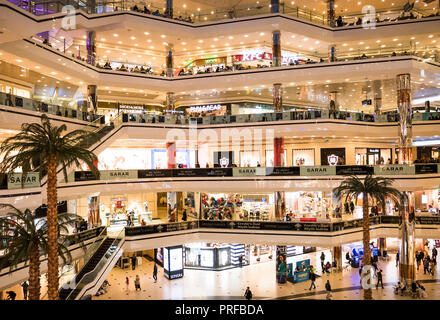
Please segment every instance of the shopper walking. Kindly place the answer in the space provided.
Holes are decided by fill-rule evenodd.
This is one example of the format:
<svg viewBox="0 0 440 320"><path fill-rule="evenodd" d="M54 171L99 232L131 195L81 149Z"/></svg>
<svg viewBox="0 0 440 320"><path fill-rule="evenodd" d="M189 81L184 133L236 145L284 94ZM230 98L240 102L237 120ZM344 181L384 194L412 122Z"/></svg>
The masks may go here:
<svg viewBox="0 0 440 320"><path fill-rule="evenodd" d="M136 256L132 256L131 258L132 266L132 270L135 270L136 264Z"/></svg>
<svg viewBox="0 0 440 320"><path fill-rule="evenodd" d="M156 284L157 280L157 266L155 262L153 270L153 279L156 281L154 281Z"/></svg>
<svg viewBox="0 0 440 320"><path fill-rule="evenodd" d="M327 293L326 298L327 300L331 300L332 295L331 292L331 286L329 281L328 279L325 285L325 288Z"/></svg>
<svg viewBox="0 0 440 320"><path fill-rule="evenodd" d="M429 258L427 257L425 257L423 261L424 273L425 275L429 270Z"/></svg>
<svg viewBox="0 0 440 320"><path fill-rule="evenodd" d="M355 205L353 201L351 202L350 203L350 211L352 215L354 213Z"/></svg>
<svg viewBox="0 0 440 320"><path fill-rule="evenodd" d="M435 247L432 249L432 259L436 265L437 250Z"/></svg>
<svg viewBox="0 0 440 320"><path fill-rule="evenodd" d="M429 270L431 275L434 276L435 272L435 263L433 259L431 259L430 262L430 270Z"/></svg>
<svg viewBox="0 0 440 320"><path fill-rule="evenodd" d="M136 292L137 290L141 290L140 284L140 280L139 275L136 275L135 282L135 288Z"/></svg>
<svg viewBox="0 0 440 320"><path fill-rule="evenodd" d="M316 280L316 276L314 272L312 270L310 273L311 286L310 284L309 290L313 289L312 288L312 285L314 289L316 289L315 280Z"/></svg>
<svg viewBox="0 0 440 320"><path fill-rule="evenodd" d="M247 300L251 300L252 298L252 293L249 286L248 286L246 290L244 295L246 299Z"/></svg>
<svg viewBox="0 0 440 320"><path fill-rule="evenodd" d="M129 279L127 276L125 281L126 285L126 292L129 292Z"/></svg>
<svg viewBox="0 0 440 320"><path fill-rule="evenodd" d="M383 270L379 269L376 274L377 280L376 288L377 290L380 282L382 289L384 289L383 282L382 271Z"/></svg>
<svg viewBox="0 0 440 320"><path fill-rule="evenodd" d="M422 258L421 260L421 256L420 252L416 252L416 257L417 271L419 271L419 269L421 262Z"/></svg>
<svg viewBox="0 0 440 320"><path fill-rule="evenodd" d="M396 268L398 266L400 257L399 256L399 250L396 254Z"/></svg>
<svg viewBox="0 0 440 320"><path fill-rule="evenodd" d="M28 281L25 281L21 284L23 291L24 300L27 300L28 293L28 289L29 285Z"/></svg>
<svg viewBox="0 0 440 320"><path fill-rule="evenodd" d="M6 291L7 296L7 300L15 300L16 296L16 293L13 291Z"/></svg>
<svg viewBox="0 0 440 320"><path fill-rule="evenodd" d="M321 268L324 269L324 266L325 256L324 252L322 252L320 257L321 263Z"/></svg>

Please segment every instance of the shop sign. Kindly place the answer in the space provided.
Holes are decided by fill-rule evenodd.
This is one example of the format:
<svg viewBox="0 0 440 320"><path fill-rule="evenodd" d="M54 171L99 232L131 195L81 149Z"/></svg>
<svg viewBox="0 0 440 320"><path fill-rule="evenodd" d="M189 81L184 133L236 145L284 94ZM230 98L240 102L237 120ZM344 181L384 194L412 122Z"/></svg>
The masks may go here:
<svg viewBox="0 0 440 320"><path fill-rule="evenodd" d="M250 50L245 50L241 55L237 55L233 56L233 58L234 62L238 62L243 61L243 62L247 61L262 60L272 60L272 54L267 52L264 52L264 50L254 50L248 51Z"/></svg>
<svg viewBox="0 0 440 320"><path fill-rule="evenodd" d="M266 170L266 176L296 176L300 175L300 169L297 167L267 167Z"/></svg>
<svg viewBox="0 0 440 320"><path fill-rule="evenodd" d="M266 174L266 168L264 167L256 167L254 168L233 168L233 176L265 176Z"/></svg>
<svg viewBox="0 0 440 320"><path fill-rule="evenodd" d="M172 170L168 169L153 169L149 170L138 170L138 178L155 178L168 177L172 177Z"/></svg>
<svg viewBox="0 0 440 320"><path fill-rule="evenodd" d="M336 174L339 175L363 175L372 174L374 173L374 169L373 167L363 166L337 166L336 169Z"/></svg>
<svg viewBox="0 0 440 320"><path fill-rule="evenodd" d="M438 169L438 165L436 164L424 164L420 165L418 164L416 165L415 166L415 173L418 174L434 174L439 172Z"/></svg>
<svg viewBox="0 0 440 320"><path fill-rule="evenodd" d="M95 176L92 171L76 171L74 174L74 180L75 182L80 181L88 181L99 180L99 178L95 177Z"/></svg>
<svg viewBox="0 0 440 320"><path fill-rule="evenodd" d="M377 175L410 175L415 174L415 168L414 166L404 165L381 165L379 166L374 166L374 174Z"/></svg>
<svg viewBox="0 0 440 320"><path fill-rule="evenodd" d="M120 105L119 108L120 111L125 112L131 112L131 113L135 112L139 113L144 111L144 107L141 105Z"/></svg>
<svg viewBox="0 0 440 320"><path fill-rule="evenodd" d="M417 217L416 215L415 220L415 222L418 224L428 225L429 224L436 224L436 225L440 223L440 217L421 216Z"/></svg>
<svg viewBox="0 0 440 320"><path fill-rule="evenodd" d="M138 177L137 172L139 171L135 170L102 170L104 171L100 171L100 180L106 180L125 179L137 179Z"/></svg>
<svg viewBox="0 0 440 320"><path fill-rule="evenodd" d="M228 177L232 176L232 168L198 168L196 169L174 169L173 172L173 177L223 177L228 176Z"/></svg>
<svg viewBox="0 0 440 320"><path fill-rule="evenodd" d="M300 175L303 176L321 176L332 175L336 175L336 167L334 166L301 166L300 169Z"/></svg>
<svg viewBox="0 0 440 320"><path fill-rule="evenodd" d="M189 107L189 112L202 112L213 111L217 111L222 109L222 107L220 104L216 104L214 105L209 105L193 106Z"/></svg>
<svg viewBox="0 0 440 320"><path fill-rule="evenodd" d="M19 173L12 173L14 174L9 174L7 175L8 179L7 186L8 189L21 189L22 187L27 188L40 187L40 184L39 173L28 173L25 177L23 174Z"/></svg>

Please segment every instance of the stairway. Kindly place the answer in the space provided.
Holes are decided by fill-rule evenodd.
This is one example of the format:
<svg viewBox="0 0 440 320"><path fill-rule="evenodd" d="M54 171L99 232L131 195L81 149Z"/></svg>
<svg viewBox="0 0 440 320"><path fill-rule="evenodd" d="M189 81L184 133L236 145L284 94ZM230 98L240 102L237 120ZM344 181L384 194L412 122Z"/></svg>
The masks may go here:
<svg viewBox="0 0 440 320"><path fill-rule="evenodd" d="M116 246L111 246L115 239L108 238L104 240L104 241L94 254L86 264L76 276L75 279L75 283L78 285L85 275L95 269L97 265L106 254L106 258L107 257L111 256L116 248ZM81 290L77 285L75 289L67 289L61 288L59 292L59 300L66 300L69 296L69 300L74 300L75 298Z"/></svg>

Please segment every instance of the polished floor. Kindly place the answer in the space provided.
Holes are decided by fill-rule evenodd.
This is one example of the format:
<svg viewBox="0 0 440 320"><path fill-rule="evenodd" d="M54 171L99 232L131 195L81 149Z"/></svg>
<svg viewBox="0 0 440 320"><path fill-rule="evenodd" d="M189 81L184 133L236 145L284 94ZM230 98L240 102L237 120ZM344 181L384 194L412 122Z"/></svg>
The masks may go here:
<svg viewBox="0 0 440 320"><path fill-rule="evenodd" d="M316 279L316 289L309 290L310 281L294 284L288 282L282 285L276 284L275 273L275 262L262 258L261 262L255 262L248 266L217 272L185 269L183 278L170 281L164 277L162 269L159 268L158 280L155 284L152 277L153 263L144 259L141 265L134 270L114 268L107 278L111 285L106 293L92 299L101 300L179 299L243 299L245 287L249 286L253 293L253 299L325 299L326 295L324 285L328 278L332 286L333 294L332 299L349 300L363 299L363 292L360 288L359 269L348 268L343 271L324 275ZM373 289L373 298L379 300L391 300L414 299L408 296L395 295L392 287L397 283L397 272L394 253L388 261L379 261L378 265L383 272L384 289ZM421 281L425 287L428 294L428 299L440 299L440 281L437 277L438 265L434 276L423 274L422 267L417 274L417 279ZM303 257L311 258L311 264L318 265L317 272L321 276L320 262L316 263L321 252L298 256L301 261ZM137 274L141 279L141 291L135 291L134 280ZM125 282L125 276L129 277L129 285L127 289Z"/></svg>

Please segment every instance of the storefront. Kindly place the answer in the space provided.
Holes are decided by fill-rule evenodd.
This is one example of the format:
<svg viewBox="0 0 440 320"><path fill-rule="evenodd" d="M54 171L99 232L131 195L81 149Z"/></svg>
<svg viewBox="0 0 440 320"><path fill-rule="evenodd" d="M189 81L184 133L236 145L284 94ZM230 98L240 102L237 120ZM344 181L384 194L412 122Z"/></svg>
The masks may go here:
<svg viewBox="0 0 440 320"><path fill-rule="evenodd" d="M332 211L332 197L331 193L318 192L285 192L286 202L286 210L290 217L291 221L303 222L314 222L327 221L330 219Z"/></svg>
<svg viewBox="0 0 440 320"><path fill-rule="evenodd" d="M98 100L97 115L104 115L106 123L110 122L110 118L115 118L120 112L134 115L139 114L145 115L144 118L145 118L149 115L163 115L164 108L160 106L150 105L139 103L125 103L110 101L106 101Z"/></svg>
<svg viewBox="0 0 440 320"><path fill-rule="evenodd" d="M273 194L249 194L225 193L211 194L201 193L201 201L202 219L209 220L232 220L255 221L269 221L273 220Z"/></svg>
<svg viewBox="0 0 440 320"><path fill-rule="evenodd" d="M346 160L345 148L321 148L320 153L321 151L321 165L328 165L332 166L339 165L345 165L346 163L345 158Z"/></svg>
<svg viewBox="0 0 440 320"><path fill-rule="evenodd" d="M309 149L293 149L292 152L293 165L296 166L314 166L315 164L315 149L311 148Z"/></svg>
<svg viewBox="0 0 440 320"><path fill-rule="evenodd" d="M387 164L391 164L392 154L392 148L355 148L356 158L356 165L372 165Z"/></svg>
<svg viewBox="0 0 440 320"><path fill-rule="evenodd" d="M417 160L421 161L422 162L439 162L440 160L440 147L438 146L419 146L421 147L417 147Z"/></svg>
<svg viewBox="0 0 440 320"><path fill-rule="evenodd" d="M218 271L248 265L250 262L250 257L249 253L250 249L250 245L238 244L216 243L191 243L184 246L185 258L185 268L191 269L208 270Z"/></svg>
<svg viewBox="0 0 440 320"><path fill-rule="evenodd" d="M98 170L114 170L159 169L166 169L168 166L167 154L166 149L129 148L108 148L99 154L98 159ZM176 150L176 166L180 165L184 168L195 167L195 152L192 150Z"/></svg>
<svg viewBox="0 0 440 320"><path fill-rule="evenodd" d="M440 210L440 189L432 189L434 190L414 191L415 206L415 210L416 214L438 215Z"/></svg>
<svg viewBox="0 0 440 320"><path fill-rule="evenodd" d="M211 72L217 72L217 70L225 69L227 61L227 57L206 57L208 58L194 60L188 64L183 68L183 72L193 71L192 72L192 74ZM181 71L179 69L179 71L177 73Z"/></svg>

